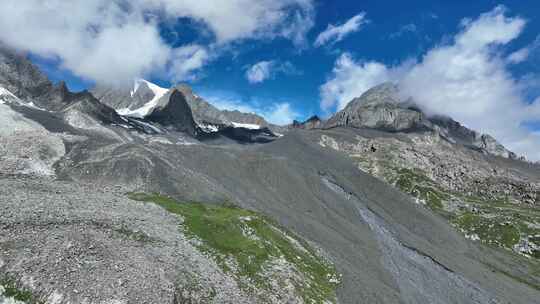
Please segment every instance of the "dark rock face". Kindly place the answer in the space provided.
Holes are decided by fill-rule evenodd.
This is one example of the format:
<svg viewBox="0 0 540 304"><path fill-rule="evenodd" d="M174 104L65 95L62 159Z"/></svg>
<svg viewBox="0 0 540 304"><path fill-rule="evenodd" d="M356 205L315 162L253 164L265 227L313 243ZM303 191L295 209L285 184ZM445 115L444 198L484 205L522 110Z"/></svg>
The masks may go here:
<svg viewBox="0 0 540 304"><path fill-rule="evenodd" d="M120 117L115 110L101 103L91 94L87 92L81 93L70 93L65 100L69 103L66 107L62 109L63 112L74 111L80 112L90 116L100 121L100 122L108 124L115 123L117 124L123 121Z"/></svg>
<svg viewBox="0 0 540 304"><path fill-rule="evenodd" d="M435 126L437 126L442 136L454 142L479 150L488 154L505 157L506 158L516 159L517 158L516 154L508 150L491 136L487 134L481 134L473 130L470 130L454 120L445 116L435 116L428 119Z"/></svg>
<svg viewBox="0 0 540 304"><path fill-rule="evenodd" d="M220 124L229 125L233 122L248 124L254 124L262 126L267 126L270 124L265 121L263 117L252 113L245 113L237 111L220 110L206 101L202 98L194 94L190 86L182 84L176 88L183 93L193 113L195 120L200 123Z"/></svg>
<svg viewBox="0 0 540 304"><path fill-rule="evenodd" d="M24 102L32 103L42 109L54 112L58 112L62 115L75 112L81 113L94 118L103 123L120 123L122 120L113 109L99 102L93 95L86 91L75 93L70 92L66 85L63 81L54 86L42 72L23 55L0 45L0 86L4 87L14 94Z"/></svg>
<svg viewBox="0 0 540 304"><path fill-rule="evenodd" d="M236 142L241 144L256 143L268 143L273 141L279 138L271 130L267 128L253 129L242 128L226 126L221 126L218 132L210 133L201 133L198 137L199 140L204 141L210 141L225 137Z"/></svg>
<svg viewBox="0 0 540 304"><path fill-rule="evenodd" d="M176 89L174 89L161 98L157 106L146 118L149 121L155 122L167 127L167 126L172 127L177 131L184 132L195 137L199 132L197 125L195 122L191 109L187 103L186 99L183 93Z"/></svg>
<svg viewBox="0 0 540 304"><path fill-rule="evenodd" d="M284 133L288 131L288 127L274 125L268 122L262 117L253 113L246 113L238 111L220 110L193 92L192 88L185 84L181 84L173 88L182 93L191 110L195 123L204 130L209 127L210 129L232 127L233 123L258 125L262 128L267 128L276 133ZM94 95L103 103L117 110L128 110L132 111L142 107L156 97L153 90L149 86L155 85L143 80L137 80L135 88L131 91L127 89L98 86L91 90Z"/></svg>
<svg viewBox="0 0 540 304"><path fill-rule="evenodd" d="M0 43L0 84L18 97L24 100L35 99L44 95L52 89L53 85L42 72L37 69L26 57L24 54L19 53Z"/></svg>

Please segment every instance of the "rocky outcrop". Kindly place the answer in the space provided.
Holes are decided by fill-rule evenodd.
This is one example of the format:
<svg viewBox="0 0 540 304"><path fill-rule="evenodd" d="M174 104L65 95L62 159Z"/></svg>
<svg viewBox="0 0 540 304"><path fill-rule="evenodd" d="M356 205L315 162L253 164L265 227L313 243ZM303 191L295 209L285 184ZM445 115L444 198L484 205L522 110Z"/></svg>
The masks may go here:
<svg viewBox="0 0 540 304"><path fill-rule="evenodd" d="M132 88L124 87L114 87L99 85L91 89L91 93L101 102L107 105L121 113L126 113L127 115L138 114L136 117L143 118L151 108L146 109L144 106L162 97L168 90L160 87L145 80L141 79L136 79ZM146 111L140 113L136 110L144 108Z"/></svg>
<svg viewBox="0 0 540 304"><path fill-rule="evenodd" d="M485 153L497 156L514 159L517 158L516 154L508 150L494 138L487 134L481 134L473 130L470 130L451 118L444 116L434 116L429 118L429 120L441 135L452 142L468 146L474 149L477 149Z"/></svg>
<svg viewBox="0 0 540 304"><path fill-rule="evenodd" d="M183 93L193 113L195 120L200 123L218 124L229 125L233 122L244 124L253 124L261 126L267 126L268 124L262 117L252 113L245 113L237 111L220 110L193 92L192 88L185 84L181 84L176 88Z"/></svg>
<svg viewBox="0 0 540 304"><path fill-rule="evenodd" d="M367 91L361 97L353 99L345 108L337 113L324 124L326 128L345 126L359 128L370 128L393 132L416 130L421 128L426 124L425 115L417 109L406 107L398 97L398 87L392 84L386 83L375 87Z"/></svg>
<svg viewBox="0 0 540 304"><path fill-rule="evenodd" d="M426 131L438 133L443 139L492 155L515 159L516 155L498 142L490 135L478 133L463 126L449 117L437 115L433 116L426 115L415 103L413 99L405 99L401 96L398 85L390 83L384 83L367 91L358 98L353 99L345 108L337 113L323 124L325 128L346 127L375 129L388 132L412 132L421 133Z"/></svg>
<svg viewBox="0 0 540 304"><path fill-rule="evenodd" d="M51 91L53 86L46 76L27 59L25 54L16 51L4 45L0 41L0 85L8 90L22 100L35 100Z"/></svg>
<svg viewBox="0 0 540 304"><path fill-rule="evenodd" d="M175 88L171 90L163 97L159 100L157 105L146 118L146 120L157 123L163 126L172 128L177 131L184 132L195 137L200 131L193 117L191 109L187 103L185 96L183 93Z"/></svg>

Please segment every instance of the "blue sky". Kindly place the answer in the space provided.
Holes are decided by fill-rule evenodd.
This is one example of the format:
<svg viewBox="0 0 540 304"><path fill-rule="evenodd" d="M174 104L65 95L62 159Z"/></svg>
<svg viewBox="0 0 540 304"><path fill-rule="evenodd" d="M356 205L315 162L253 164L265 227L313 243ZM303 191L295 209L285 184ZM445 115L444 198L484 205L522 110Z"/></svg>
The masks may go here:
<svg viewBox="0 0 540 304"><path fill-rule="evenodd" d="M445 1L399 1L235 0L214 2L158 0L115 1L118 5L113 7L103 0L81 1L44 8L40 0L29 0L27 5L8 0L8 8L0 12L0 25L9 33L11 15L29 14L25 20L38 20L34 23L24 23L10 31L20 35L0 34L0 39L16 47L30 51L31 57L54 81L66 80L70 89L79 90L91 87L96 81L121 82L126 78L143 77L167 88L177 82L187 82L202 96L222 107L255 111L281 124L293 118L302 120L313 114L327 116L340 109L353 97L380 81L403 82L411 94L430 112L449 115L469 126L493 134L518 150L530 154L535 148L538 116L531 116L539 107L530 110L526 105L534 105L540 91L540 2L533 0L515 1L465 0ZM511 117L512 131L496 125L512 107L519 108ZM470 92L471 83L476 87L496 87L502 89L488 94L489 99L477 101L479 95L487 95L484 91ZM335 35L329 34L323 44L315 42L332 25ZM65 17L61 25L46 19L51 14ZM102 12L104 6L109 13L106 18L92 16L93 12ZM416 94L424 82L433 90ZM483 37L492 37L479 46L474 45ZM450 72L437 70L448 63ZM433 95L435 90L443 90L442 97ZM255 71L249 81L249 70L258 67ZM467 73L474 74L471 82L467 78ZM467 63L468 57L477 61ZM456 100L452 94L461 93ZM84 46L93 43L100 47ZM66 9L71 15L63 15Z"/></svg>
<svg viewBox="0 0 540 304"><path fill-rule="evenodd" d="M492 10L496 6L502 4L508 8L509 14L523 16L529 23L521 36L508 46L508 53L532 42L540 32L540 2L532 0L528 1L406 1L379 1L319 1L315 3L316 14L315 24L308 34L308 43L315 41L318 34L325 30L328 24L341 24L357 14L365 12L368 23L361 26L359 30L347 36L341 41L329 46L319 47L308 46L301 50L285 37L269 40L249 40L242 42L206 66L199 72L198 79L185 81L203 96L242 100L242 102L255 105L267 102L289 102L302 119L313 114L328 115L319 108L319 88L329 76L338 55L345 51L365 60L375 60L392 66L412 57L421 57L429 49L448 40L457 32L460 21L464 18L475 18L482 13ZM161 24L161 37L171 45L176 46L200 41L209 42L210 38L199 32L198 25L188 18L182 18L173 24ZM297 73L280 73L261 83L250 84L245 77L246 68L258 62L270 60L289 62L295 67ZM34 55L33 60L55 81L66 80L71 90L81 90L92 86L94 81L75 76L67 70L59 68L59 60L45 59ZM540 64L516 67L514 72L519 76L531 72L540 72ZM153 75L147 79L165 87L172 86L171 79L165 75Z"/></svg>

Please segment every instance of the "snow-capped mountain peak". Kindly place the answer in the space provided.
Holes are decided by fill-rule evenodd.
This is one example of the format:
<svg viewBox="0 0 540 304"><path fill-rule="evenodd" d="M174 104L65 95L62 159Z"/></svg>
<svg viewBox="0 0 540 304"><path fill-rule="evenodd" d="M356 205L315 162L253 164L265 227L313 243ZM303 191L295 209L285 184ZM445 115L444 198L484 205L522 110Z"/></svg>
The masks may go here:
<svg viewBox="0 0 540 304"><path fill-rule="evenodd" d="M151 94L153 97L141 106L134 109L130 107L122 108L117 110L118 114L122 115L135 117L142 118L146 116L151 113L153 109L157 106L158 102L170 89L163 88L155 84L143 79L136 79L134 85L133 89L130 93L132 99L143 87L149 90Z"/></svg>

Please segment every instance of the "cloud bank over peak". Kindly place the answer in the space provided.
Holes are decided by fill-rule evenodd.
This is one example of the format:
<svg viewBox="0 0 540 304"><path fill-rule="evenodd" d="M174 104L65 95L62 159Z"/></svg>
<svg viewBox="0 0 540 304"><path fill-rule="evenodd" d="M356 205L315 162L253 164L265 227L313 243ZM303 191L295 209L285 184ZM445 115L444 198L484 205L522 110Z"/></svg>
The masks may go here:
<svg viewBox="0 0 540 304"><path fill-rule="evenodd" d="M168 0L135 0L131 1L117 0L75 0L71 1L55 0L29 0L25 1L5 0L0 11L0 41L20 50L29 51L40 56L59 59L62 67L85 79L112 84L129 83L135 78L158 72L165 72L176 81L194 79L196 71L218 54L216 46L243 39L270 39L281 37L288 39L297 45L305 44L305 34L313 27L314 9L311 0L248 0L212 1L186 0L182 1ZM173 21L183 17L202 23L216 38L208 45L195 45L189 44L174 48L164 42L159 33L159 22Z"/></svg>
<svg viewBox="0 0 540 304"><path fill-rule="evenodd" d="M405 96L411 96L427 113L447 115L463 123L469 127L494 136L509 148L534 160L540 160L540 137L525 127L528 122L540 120L540 103L526 100L524 96L527 89L518 79L514 79L509 70L509 66L516 58L508 58L503 52L503 47L521 34L527 22L521 17L507 17L507 10L501 5L491 11L483 14L474 20L468 19L461 23L459 32L450 44L438 46L428 51L419 62L408 61L396 66L388 66L380 62L355 60L350 54L342 54L336 62L331 77L321 88L321 109L328 111L334 108L341 109L353 98L359 96L373 85L387 81L398 82Z"/></svg>

